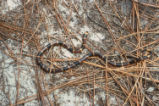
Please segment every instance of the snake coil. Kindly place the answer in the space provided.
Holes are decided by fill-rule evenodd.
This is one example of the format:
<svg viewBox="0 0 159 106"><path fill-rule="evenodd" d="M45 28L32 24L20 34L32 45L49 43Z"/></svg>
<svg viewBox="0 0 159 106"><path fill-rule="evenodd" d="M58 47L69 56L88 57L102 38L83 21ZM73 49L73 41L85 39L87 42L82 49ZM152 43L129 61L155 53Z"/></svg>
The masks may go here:
<svg viewBox="0 0 159 106"><path fill-rule="evenodd" d="M37 66L38 64L42 70L48 73L56 73L63 72L69 69L73 68L77 66L90 57L95 56L99 58L105 62L106 63L112 66L117 67L121 67L133 64L144 60L150 57L146 56L145 56L137 58L132 56L127 56L125 57L131 59L131 61L125 62L121 63L123 62L117 63L112 61L108 61L106 57L102 55L98 52L90 53L92 52L90 52L82 57L82 58L77 61L73 62L73 64L72 65L61 68L56 69L52 69L48 67L42 62L41 58L45 52L51 48L52 47L58 46L62 47L66 49L72 53L74 53L78 51L74 51L73 48L68 48L68 46L61 42L57 42L59 43L54 43L52 44L50 43L39 52L38 53L36 57ZM86 48L83 46L85 43L85 39L86 41L85 37L88 35L83 34L82 41L82 43L81 48L84 49Z"/></svg>

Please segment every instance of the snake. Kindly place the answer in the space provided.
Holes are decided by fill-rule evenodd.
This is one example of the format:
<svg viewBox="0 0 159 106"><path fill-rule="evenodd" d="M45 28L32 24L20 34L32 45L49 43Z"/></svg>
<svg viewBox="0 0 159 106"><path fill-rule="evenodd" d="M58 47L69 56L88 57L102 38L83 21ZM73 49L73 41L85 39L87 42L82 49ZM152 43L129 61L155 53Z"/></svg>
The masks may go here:
<svg viewBox="0 0 159 106"><path fill-rule="evenodd" d="M71 69L79 65L84 61L85 61L90 57L97 57L104 61L104 63L108 63L107 64L112 66L115 67L122 67L134 64L149 58L149 56L133 57L135 56L124 56L129 59L130 59L130 61L122 62L117 63L117 62L112 61L108 61L108 58L107 57L102 55L101 53L97 52L90 52L85 55L79 59L79 60L72 63L71 65L56 69L53 69L44 64L42 60L41 59L41 58L47 50L48 50L52 47L56 47L57 46L65 48L67 50L72 53L79 53L79 51L72 49L74 48L69 48L67 45L60 41L56 43L51 43L47 44L44 48L37 53L36 60L37 65L40 66L40 67L44 72L49 73L56 73L63 72L67 70ZM83 50L84 49L86 49L84 45L86 43L86 39L84 38L88 35L84 34L83 35L82 40L82 44L80 48Z"/></svg>

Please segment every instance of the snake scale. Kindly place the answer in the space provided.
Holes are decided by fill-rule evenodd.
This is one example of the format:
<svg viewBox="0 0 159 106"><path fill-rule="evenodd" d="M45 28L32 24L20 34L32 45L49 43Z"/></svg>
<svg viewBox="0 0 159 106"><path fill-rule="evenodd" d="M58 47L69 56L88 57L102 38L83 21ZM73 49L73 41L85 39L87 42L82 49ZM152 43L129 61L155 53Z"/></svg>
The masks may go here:
<svg viewBox="0 0 159 106"><path fill-rule="evenodd" d="M70 52L73 53L77 52L78 54L78 51L74 51L74 49L72 48L68 48L68 46L61 42L57 42L59 43L54 43L52 44L50 43L46 46L39 52L38 53L36 57L37 66L38 64L42 70L48 73L56 73L63 72L67 70L75 67L79 65L84 61L88 59L90 57L94 56L99 58L109 65L113 66L114 67L121 67L131 65L144 60L150 57L146 56L138 57L139 58L132 56L127 56L125 57L132 60L125 62L121 62L117 63L112 61L108 61L107 57L102 55L100 54L102 53L96 52L92 52L94 53L89 52L89 53L85 55L77 61L73 62L73 64L72 64L69 66L68 66L61 68L56 69L52 69L46 65L45 65L41 59L41 58L47 50L48 50L52 47L54 47L58 46L62 47L66 49ZM82 44L81 46L82 50L87 48L84 47L86 46L82 46L85 44L85 34L83 34L82 40Z"/></svg>

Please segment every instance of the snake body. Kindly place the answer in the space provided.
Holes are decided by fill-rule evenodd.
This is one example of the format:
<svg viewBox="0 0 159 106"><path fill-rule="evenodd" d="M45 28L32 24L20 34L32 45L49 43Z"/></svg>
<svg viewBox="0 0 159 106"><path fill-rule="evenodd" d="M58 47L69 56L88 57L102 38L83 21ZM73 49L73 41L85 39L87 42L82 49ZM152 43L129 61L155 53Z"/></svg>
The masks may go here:
<svg viewBox="0 0 159 106"><path fill-rule="evenodd" d="M54 43L52 44L50 43L46 46L39 52L38 53L36 57L36 61L38 65L39 65L42 70L48 73L56 73L63 72L67 70L75 67L82 63L82 62L86 60L90 57L94 56L99 58L109 65L113 66L114 67L121 67L133 64L144 60L148 58L148 56L145 56L137 58L132 56L126 56L126 58L131 59L131 60L127 62L123 62L117 63L112 61L108 61L108 59L104 56L102 55L98 52L94 52L92 53L90 52L82 57L82 58L77 61L73 62L74 63L69 66L63 67L64 68L52 69L50 68L42 62L41 58L45 52L51 48L52 47L58 46L62 47L66 49L72 53L74 53L78 51L74 51L73 48L68 48L68 46L61 42L57 42L59 43ZM85 43L85 39L84 38L81 40L84 40L82 45L81 47L83 50L85 47L83 45Z"/></svg>

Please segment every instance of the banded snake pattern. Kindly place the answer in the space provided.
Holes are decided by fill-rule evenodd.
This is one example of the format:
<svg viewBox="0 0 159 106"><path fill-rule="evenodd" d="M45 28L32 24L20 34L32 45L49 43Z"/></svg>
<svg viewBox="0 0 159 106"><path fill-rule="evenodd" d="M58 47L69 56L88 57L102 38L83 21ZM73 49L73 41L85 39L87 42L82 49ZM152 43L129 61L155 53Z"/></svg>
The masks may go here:
<svg viewBox="0 0 159 106"><path fill-rule="evenodd" d="M142 61L149 58L149 56L145 56L139 57L138 58L133 56L127 56L125 57L132 60L125 62L121 62L117 63L112 61L108 61L107 57L106 57L102 55L98 52L92 52L94 53L89 52L89 53L85 55L77 61L73 62L73 64L72 64L69 66L68 66L61 68L56 69L52 69L46 65L45 65L41 59L41 58L45 52L51 48L51 47L55 47L58 46L62 47L66 49L70 52L73 53L77 52L79 51L74 51L74 49L72 48L68 48L68 46L61 42L57 42L59 43L54 43L52 44L50 43L46 46L39 52L38 53L36 57L37 66L38 65L39 65L41 69L47 73L56 73L63 72L67 70L75 67L79 65L84 61L88 59L90 57L94 56L99 58L109 65L110 65L114 67L121 67L126 66L137 63L138 62ZM81 50L85 49L85 45L84 47L85 41L85 37L88 35L83 34L82 41L81 49L83 49Z"/></svg>

